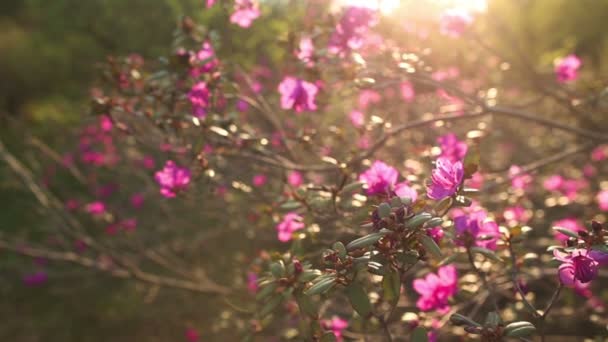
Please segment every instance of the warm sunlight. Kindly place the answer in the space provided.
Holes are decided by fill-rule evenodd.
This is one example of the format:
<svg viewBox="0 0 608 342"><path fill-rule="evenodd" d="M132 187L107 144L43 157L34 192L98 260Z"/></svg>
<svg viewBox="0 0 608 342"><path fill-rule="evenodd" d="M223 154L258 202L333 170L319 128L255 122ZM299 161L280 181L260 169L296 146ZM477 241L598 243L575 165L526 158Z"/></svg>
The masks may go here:
<svg viewBox="0 0 608 342"><path fill-rule="evenodd" d="M341 6L356 6L377 9L384 15L388 15L397 10L402 3L402 0L336 0L334 5ZM433 3L443 8L455 8L465 10L469 12L485 12L488 0L430 0L429 2Z"/></svg>

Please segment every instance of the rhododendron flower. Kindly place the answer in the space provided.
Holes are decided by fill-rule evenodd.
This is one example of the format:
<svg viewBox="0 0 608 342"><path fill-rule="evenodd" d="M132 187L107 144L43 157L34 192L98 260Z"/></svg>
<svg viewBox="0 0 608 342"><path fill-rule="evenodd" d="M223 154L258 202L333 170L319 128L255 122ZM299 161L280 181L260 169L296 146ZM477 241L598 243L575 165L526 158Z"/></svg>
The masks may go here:
<svg viewBox="0 0 608 342"><path fill-rule="evenodd" d="M374 10L367 8L351 6L346 9L330 38L328 49L330 53L342 55L362 47L364 42L364 35L368 32L369 28L377 23L377 16Z"/></svg>
<svg viewBox="0 0 608 342"><path fill-rule="evenodd" d="M581 224L574 218L566 218L561 220L553 222L552 226L564 228L573 232L586 231L585 227ZM555 237L560 242L564 243L568 240L568 236L565 235L557 231L554 231Z"/></svg>
<svg viewBox="0 0 608 342"><path fill-rule="evenodd" d="M202 45L200 50L193 54L190 59L190 62L193 66L190 72L190 76L197 78L202 74L211 72L219 65L219 61L216 57L215 52L212 45L208 41L204 41Z"/></svg>
<svg viewBox="0 0 608 342"><path fill-rule="evenodd" d="M172 198L176 196L177 192L184 190L190 182L191 178L190 170L181 167L177 165L169 159L165 164L164 168L155 173L155 179L160 186L160 193L167 198Z"/></svg>
<svg viewBox="0 0 608 342"><path fill-rule="evenodd" d="M129 231L134 231L137 227L137 219L135 218L130 218L128 219L122 220L119 224L124 230Z"/></svg>
<svg viewBox="0 0 608 342"><path fill-rule="evenodd" d="M141 208L144 202L144 195L141 193L136 193L132 195L130 199L130 202L133 207L133 208L137 209Z"/></svg>
<svg viewBox="0 0 608 342"><path fill-rule="evenodd" d="M432 171L431 182L427 187L427 196L432 199L439 200L451 196L455 194L463 179L464 175L464 169L461 161L452 162L449 158L441 157L436 160L435 169Z"/></svg>
<svg viewBox="0 0 608 342"><path fill-rule="evenodd" d="M284 215L283 219L276 227L278 233L278 237L279 241L284 242L291 241L293 232L304 228L305 224L302 222L303 218L295 212L291 212Z"/></svg>
<svg viewBox="0 0 608 342"><path fill-rule="evenodd" d="M457 272L455 266L445 266L439 268L437 274L433 273L428 273L424 279L415 279L413 282L413 288L421 296L415 305L422 311L427 311L436 310L441 313L445 313L449 311L449 305L448 301L452 296L456 294L458 290L457 285Z"/></svg>
<svg viewBox="0 0 608 342"><path fill-rule="evenodd" d="M342 319L338 317L334 317L330 320L326 320L322 321L322 324L325 329L327 329L331 330L336 338L337 341L341 341L343 340L342 335L342 331L348 327L348 321Z"/></svg>
<svg viewBox="0 0 608 342"><path fill-rule="evenodd" d="M241 27L246 28L250 27L253 21L259 17L261 13L260 14L259 6L257 0L235 0L234 11L230 18L230 22L235 24Z"/></svg>
<svg viewBox="0 0 608 342"><path fill-rule="evenodd" d="M409 102L408 103L413 101L415 97L415 91L413 86L411 82L407 81L405 81L400 84L400 91L401 95L405 102Z"/></svg>
<svg viewBox="0 0 608 342"><path fill-rule="evenodd" d="M417 191L413 188L409 186L407 182L402 182L397 184L396 184L394 188L394 191L396 195L402 198L410 198L414 203L417 199L417 195L418 197Z"/></svg>
<svg viewBox="0 0 608 342"><path fill-rule="evenodd" d="M46 272L42 271L38 271L33 273L27 274L23 277L23 283L27 286L38 286L43 284L47 282L48 278L48 276Z"/></svg>
<svg viewBox="0 0 608 342"><path fill-rule="evenodd" d="M191 342L199 342L200 336L197 330L196 330L192 328L187 328L185 332L186 341Z"/></svg>
<svg viewBox="0 0 608 342"><path fill-rule="evenodd" d="M371 146L371 142L369 137L367 135L363 135L362 137L361 135L357 141L357 145L356 143L357 148L362 149L367 149Z"/></svg>
<svg viewBox="0 0 608 342"><path fill-rule="evenodd" d="M513 188L520 190L527 190L532 182L532 176L524 171L521 167L516 165L512 165L509 170L508 174L511 179L511 184Z"/></svg>
<svg viewBox="0 0 608 342"><path fill-rule="evenodd" d="M427 235L432 238L438 245L440 242L444 235L444 233L443 229L439 226L435 227L433 227L426 230Z"/></svg>
<svg viewBox="0 0 608 342"><path fill-rule="evenodd" d="M350 120L354 127L360 127L364 125L365 121L365 117L363 113L359 111L355 110L350 112L349 117Z"/></svg>
<svg viewBox="0 0 608 342"><path fill-rule="evenodd" d="M608 253L602 251L596 250L593 250L589 251L588 256L593 259L601 266L607 265L608 263Z"/></svg>
<svg viewBox="0 0 608 342"><path fill-rule="evenodd" d="M491 250L495 250L497 246L497 241L499 237L499 228L495 221L488 220L487 213L484 209L479 209L466 215L460 216L454 218L454 225L457 238L456 242L458 245L483 247Z"/></svg>
<svg viewBox="0 0 608 342"><path fill-rule="evenodd" d="M263 174L257 174L255 175L254 176L252 182L254 186L259 187L265 185L267 181L267 176Z"/></svg>
<svg viewBox="0 0 608 342"><path fill-rule="evenodd" d="M192 108L192 114L196 117L200 118L204 118L207 113L207 109L210 103L210 93L205 82L197 82L192 88L188 94L188 98L191 104Z"/></svg>
<svg viewBox="0 0 608 342"><path fill-rule="evenodd" d="M371 90L362 90L359 94L358 100L359 108L364 110L365 109L371 104L380 102L382 98L380 94L378 92Z"/></svg>
<svg viewBox="0 0 608 342"><path fill-rule="evenodd" d="M450 133L445 135L438 137L437 141L441 150L440 156L447 158L451 161L454 162L463 160L467 152L468 148L467 144L464 142L459 140L455 134Z"/></svg>
<svg viewBox="0 0 608 342"><path fill-rule="evenodd" d="M503 218L507 221L512 225L523 224L527 223L531 219L531 214L528 210L521 206L514 206L505 209L503 213Z"/></svg>
<svg viewBox="0 0 608 342"><path fill-rule="evenodd" d="M591 159L594 161L600 161L605 160L608 156L608 145L600 145L593 150L591 154Z"/></svg>
<svg viewBox="0 0 608 342"><path fill-rule="evenodd" d="M254 294L257 292L258 288L258 277L256 273L252 272L248 272L247 277L247 287L250 293Z"/></svg>
<svg viewBox="0 0 608 342"><path fill-rule="evenodd" d="M286 76L278 86L278 90L281 95L281 108L286 109L293 109L298 113L304 111L313 111L317 109L315 102L315 97L318 91L318 87L316 85L294 77Z"/></svg>
<svg viewBox="0 0 608 342"><path fill-rule="evenodd" d="M291 186L298 187L303 183L303 177L301 173L297 171L291 171L288 175L288 182Z"/></svg>
<svg viewBox="0 0 608 342"><path fill-rule="evenodd" d="M598 270L598 262L591 258L587 250L583 249L577 249L568 254L555 249L554 252L554 257L563 263L559 266L558 273L560 282L566 286L570 287L574 287L577 280L584 284L589 282L597 276Z"/></svg>
<svg viewBox="0 0 608 342"><path fill-rule="evenodd" d="M556 61L554 70L558 81L559 82L563 83L575 80L578 78L578 70L581 66L581 61L574 53L569 55Z"/></svg>
<svg viewBox="0 0 608 342"><path fill-rule="evenodd" d="M564 180L562 176L558 175L552 175L543 182L543 185L546 190L551 191L556 191L562 187Z"/></svg>
<svg viewBox="0 0 608 342"><path fill-rule="evenodd" d="M215 4L216 0L206 0L206 7L209 8L210 8Z"/></svg>
<svg viewBox="0 0 608 342"><path fill-rule="evenodd" d="M96 201L90 203L86 205L86 211L91 214L94 215L99 215L105 213L106 209L106 207L104 203L100 201Z"/></svg>
<svg viewBox="0 0 608 342"><path fill-rule="evenodd" d="M313 55L314 57L314 45L312 39L309 37L302 37L299 43L299 47L296 56L299 60L303 62L308 67L314 66Z"/></svg>
<svg viewBox="0 0 608 342"><path fill-rule="evenodd" d="M602 190L597 194L596 199L598 203L600 210L604 211L608 211L608 190Z"/></svg>
<svg viewBox="0 0 608 342"><path fill-rule="evenodd" d="M392 189L396 183L399 174L396 169L379 160L375 160L369 169L364 172L359 176L359 180L366 183L368 187L367 192L368 195L383 194Z"/></svg>
<svg viewBox="0 0 608 342"><path fill-rule="evenodd" d="M100 126L102 131L104 132L108 132L112 130L113 126L113 122L111 118L107 115L102 115L100 118Z"/></svg>
<svg viewBox="0 0 608 342"><path fill-rule="evenodd" d="M461 36L472 23L473 22L473 18L469 13L464 10L460 9L448 9L441 14L440 21L440 32L441 34L456 38Z"/></svg>

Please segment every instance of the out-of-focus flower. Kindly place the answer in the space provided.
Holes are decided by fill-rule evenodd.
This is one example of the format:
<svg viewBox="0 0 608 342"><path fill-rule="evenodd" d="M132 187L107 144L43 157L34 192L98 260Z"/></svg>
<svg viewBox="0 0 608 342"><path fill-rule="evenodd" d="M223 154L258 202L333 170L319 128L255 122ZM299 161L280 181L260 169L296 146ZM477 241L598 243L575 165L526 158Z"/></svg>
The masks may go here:
<svg viewBox="0 0 608 342"><path fill-rule="evenodd" d="M558 81L559 82L563 83L575 80L578 78L578 70L581 66L581 61L575 54L571 54L567 56L556 61L554 70Z"/></svg>
<svg viewBox="0 0 608 342"><path fill-rule="evenodd" d="M456 38L461 36L472 23L474 18L466 11L462 9L448 9L441 14L440 19L440 32L441 34Z"/></svg>
<svg viewBox="0 0 608 342"><path fill-rule="evenodd" d="M394 191L396 195L402 198L406 197L411 199L414 203L417 199L418 194L417 192L414 188L410 187L408 183L406 182L402 182L397 184L396 183Z"/></svg>
<svg viewBox="0 0 608 342"><path fill-rule="evenodd" d="M444 233L443 229L439 226L438 226L426 230L427 235L432 238L438 245L440 242L444 235Z"/></svg>
<svg viewBox="0 0 608 342"><path fill-rule="evenodd" d="M136 193L132 195L130 199L130 202L133 208L137 209L141 208L144 202L145 197L144 196L142 193Z"/></svg>
<svg viewBox="0 0 608 342"><path fill-rule="evenodd" d="M258 288L258 277L256 273L252 272L248 272L247 277L247 287L249 291L249 292L254 294L257 292Z"/></svg>
<svg viewBox="0 0 608 342"><path fill-rule="evenodd" d="M168 160L165 164L164 168L155 173L155 180L160 186L160 193L167 198L172 198L176 196L177 192L184 190L190 182L191 178L191 173L189 169L178 166L172 160Z"/></svg>
<svg viewBox="0 0 608 342"><path fill-rule="evenodd" d="M445 313L449 311L449 298L456 294L458 290L457 285L457 272L455 266L445 266L439 268L437 274L433 273L428 273L424 279L415 279L413 282L413 288L421 296L417 301L416 306L423 311L427 311L436 310L441 313Z"/></svg>
<svg viewBox="0 0 608 342"><path fill-rule="evenodd" d="M198 82L193 86L188 94L188 98L191 104L192 108L192 114L196 117L200 118L204 118L207 113L207 109L210 103L210 93L205 82Z"/></svg>
<svg viewBox="0 0 608 342"><path fill-rule="evenodd" d="M364 43L364 36L368 31L377 21L377 16L376 12L368 8L350 6L346 9L330 38L328 48L330 53L341 55L348 53L352 50L356 50L362 47Z"/></svg>
<svg viewBox="0 0 608 342"><path fill-rule="evenodd" d="M600 145L593 150L591 154L591 159L594 161L600 161L605 160L608 156L608 145Z"/></svg>
<svg viewBox="0 0 608 342"><path fill-rule="evenodd" d="M368 170L359 175L359 180L366 183L368 187L367 191L367 195L384 194L391 190L394 186L396 184L399 173L396 169L377 159Z"/></svg>
<svg viewBox="0 0 608 342"><path fill-rule="evenodd" d="M576 281L580 281L582 283L588 283L596 277L598 272L598 262L589 256L589 252L584 249L577 249L568 254L555 249L554 252L554 257L563 263L559 267L558 272L559 278L561 283L568 287L574 287Z"/></svg>
<svg viewBox="0 0 608 342"><path fill-rule="evenodd" d="M102 115L100 118L100 125L101 129L103 132L107 132L111 131L113 127L113 123L111 118L107 115Z"/></svg>
<svg viewBox="0 0 608 342"><path fill-rule="evenodd" d="M437 141L441 150L440 156L450 159L450 161L454 162L463 160L467 152L468 148L467 144L464 142L459 140L457 136L453 133L449 133L438 138Z"/></svg>
<svg viewBox="0 0 608 342"><path fill-rule="evenodd" d="M342 331L348 327L348 321L342 319L336 316L329 320L323 320L322 323L323 327L332 331L337 341L341 341L343 340L342 335Z"/></svg>
<svg viewBox="0 0 608 342"><path fill-rule="evenodd" d="M562 176L558 175L552 175L543 182L543 185L546 190L551 191L556 191L562 187L564 180Z"/></svg>
<svg viewBox="0 0 608 342"><path fill-rule="evenodd" d="M402 97L404 101L409 103L413 101L415 97L415 91L413 86L411 82L407 81L405 81L400 84L400 92Z"/></svg>
<svg viewBox="0 0 608 342"><path fill-rule="evenodd" d="M124 230L129 231L135 231L135 230L137 227L137 219L135 218L127 218L129 219L122 220L119 224Z"/></svg>
<svg viewBox="0 0 608 342"><path fill-rule="evenodd" d="M532 176L524 171L520 166L516 165L512 165L510 168L508 173L511 180L511 186L515 189L526 191L532 183Z"/></svg>
<svg viewBox="0 0 608 342"><path fill-rule="evenodd" d="M24 275L22 280L25 285L30 287L37 286L41 285L47 282L48 278L48 276L46 272L42 271L38 271L36 272Z"/></svg>
<svg viewBox="0 0 608 342"><path fill-rule="evenodd" d="M230 22L235 24L241 27L246 28L250 27L253 21L259 17L261 13L259 7L257 0L235 0L234 11L230 17Z"/></svg>
<svg viewBox="0 0 608 342"><path fill-rule="evenodd" d="M499 237L499 229L497 223L488 219L486 210L480 209L466 215L460 216L454 218L454 225L457 236L456 244L467 246L477 246L486 248L491 250L495 250L497 246L496 244Z"/></svg>
<svg viewBox="0 0 608 342"><path fill-rule="evenodd" d="M185 337L187 342L199 342L200 336L200 335L197 330L196 330L192 328L187 328L185 332Z"/></svg>
<svg viewBox="0 0 608 342"><path fill-rule="evenodd" d="M106 206L103 202L99 201L95 201L90 203L86 205L86 210L89 214L96 215L100 215L106 212Z"/></svg>
<svg viewBox="0 0 608 342"><path fill-rule="evenodd" d="M584 231L586 230L584 226L578 222L575 218L567 218L553 222L552 226L564 228L571 231L575 232ZM560 242L564 243L568 240L568 236L554 230L555 238Z"/></svg>
<svg viewBox="0 0 608 342"><path fill-rule="evenodd" d="M310 67L314 66L314 63L313 59L314 55L314 46L313 42L311 38L305 36L300 39L299 46L298 50L296 54L297 58L301 61L307 66Z"/></svg>
<svg viewBox="0 0 608 342"><path fill-rule="evenodd" d="M359 93L358 102L359 108L363 110L367 108L370 104L379 103L382 99L381 95L377 92L372 90L366 89L367 90L363 90Z"/></svg>
<svg viewBox="0 0 608 342"><path fill-rule="evenodd" d="M192 77L196 78L205 73L209 73L218 67L219 61L216 57L213 47L209 41L203 42L200 50L192 54L190 58L190 62L192 66L190 73Z"/></svg>
<svg viewBox="0 0 608 342"><path fill-rule="evenodd" d="M254 175L252 182L254 186L259 187L260 187L266 184L267 180L267 176L264 174L258 174Z"/></svg>
<svg viewBox="0 0 608 342"><path fill-rule="evenodd" d="M291 186L295 187L299 187L303 182L303 177L301 173L297 171L290 171L288 175L288 182Z"/></svg>
<svg viewBox="0 0 608 342"><path fill-rule="evenodd" d="M363 113L359 111L355 110L354 110L350 112L349 117L350 120L354 127L360 127L364 125L365 121L365 117Z"/></svg>
<svg viewBox="0 0 608 342"><path fill-rule="evenodd" d="M279 241L283 242L287 242L291 240L293 232L304 228L305 224L302 222L303 218L295 212L291 212L284 215L283 219L276 227L278 233L278 237Z"/></svg>
<svg viewBox="0 0 608 342"><path fill-rule="evenodd" d="M65 206L66 210L72 211L78 209L80 205L80 204L77 200L73 199L69 199L65 202Z"/></svg>
<svg viewBox="0 0 608 342"><path fill-rule="evenodd" d="M299 113L303 111L313 111L317 109L315 102L315 98L319 88L316 85L294 77L286 76L278 86L278 90L281 95L281 108L286 109L292 109Z"/></svg>
<svg viewBox="0 0 608 342"><path fill-rule="evenodd" d="M206 6L207 8L211 8L216 2L216 0L206 0Z"/></svg>
<svg viewBox="0 0 608 342"><path fill-rule="evenodd" d="M462 162L460 161L453 162L447 158L441 157L436 160L435 168L432 172L430 184L427 187L427 196L432 199L436 200L440 200L455 194L463 179L464 175L464 170Z"/></svg>
<svg viewBox="0 0 608 342"><path fill-rule="evenodd" d="M596 199L598 203L600 210L604 211L608 211L608 190L603 190L597 193Z"/></svg>
<svg viewBox="0 0 608 342"><path fill-rule="evenodd" d="M506 208L503 213L504 218L510 225L525 224L531 219L531 214L528 210L521 206L517 205L512 207Z"/></svg>

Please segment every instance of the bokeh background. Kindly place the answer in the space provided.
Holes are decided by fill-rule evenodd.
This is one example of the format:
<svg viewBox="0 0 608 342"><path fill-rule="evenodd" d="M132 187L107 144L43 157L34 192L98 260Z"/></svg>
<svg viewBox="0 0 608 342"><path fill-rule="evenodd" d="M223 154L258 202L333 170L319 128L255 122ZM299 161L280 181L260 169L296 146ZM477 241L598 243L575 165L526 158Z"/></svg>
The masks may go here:
<svg viewBox="0 0 608 342"><path fill-rule="evenodd" d="M285 11L287 1L262 1L265 17L244 35L226 20L228 15L219 9L205 10L201 0L2 0L0 4L0 135L14 153L28 160L25 136L35 136L57 149L70 144L70 133L89 119L89 90L99 78L99 65L110 56L122 56L137 53L150 60L169 51L174 28L184 14L225 34L217 53L247 65L265 58L280 64L290 34L302 13ZM34 267L35 260L26 260L4 251L0 255L0 341L159 341L182 340L185 326L202 326L208 315L223 314L210 308L209 300L195 295L162 291L159 295L137 289L137 284L120 281L92 273L84 277L70 266L54 270L46 286L33 288L22 285L23 271ZM515 33L514 38L533 65L545 65L557 56L575 53L586 61L586 72L594 72L599 80L605 79L608 66L608 39L606 23L608 0L492 0L485 4L488 15L497 17ZM45 217L40 213L34 200L19 184L4 164L0 164L0 235L46 224ZM398 29L408 15L425 10L412 1L402 0L402 12L390 13L395 26L385 29ZM507 52L512 41L497 33L484 39ZM479 1L459 1L467 5L478 5Z"/></svg>

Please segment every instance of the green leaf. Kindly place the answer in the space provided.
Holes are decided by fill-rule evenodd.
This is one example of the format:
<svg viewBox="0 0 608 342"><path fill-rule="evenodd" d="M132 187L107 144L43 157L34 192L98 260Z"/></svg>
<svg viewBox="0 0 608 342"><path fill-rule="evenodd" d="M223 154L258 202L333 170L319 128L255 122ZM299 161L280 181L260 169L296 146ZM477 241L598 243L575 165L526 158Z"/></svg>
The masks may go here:
<svg viewBox="0 0 608 342"><path fill-rule="evenodd" d="M389 204L384 202L385 203L381 203L378 207L378 214L380 218L388 218L392 212L391 207Z"/></svg>
<svg viewBox="0 0 608 342"><path fill-rule="evenodd" d="M321 271L317 270L304 270L298 277L298 281L303 283L311 281L317 278L322 274Z"/></svg>
<svg viewBox="0 0 608 342"><path fill-rule="evenodd" d="M333 332L327 332L323 334L320 340L320 342L336 342L337 340Z"/></svg>
<svg viewBox="0 0 608 342"><path fill-rule="evenodd" d="M284 298L282 295L277 295L269 300L262 308L258 313L261 318L265 317L277 308L282 302Z"/></svg>
<svg viewBox="0 0 608 342"><path fill-rule="evenodd" d="M371 315L372 309L369 299L366 293L361 284L357 283L351 283L345 290L351 304L354 310L362 317L367 318Z"/></svg>
<svg viewBox="0 0 608 342"><path fill-rule="evenodd" d="M400 271L390 268L386 271L382 282L383 292L383 296L386 301L391 304L392 307L395 307L399 299L401 287L401 280L399 272Z"/></svg>
<svg viewBox="0 0 608 342"><path fill-rule="evenodd" d="M422 225L428 221L433 217L433 215L429 213L424 212L415 216L410 219L405 223L406 227L412 228L416 228Z"/></svg>
<svg viewBox="0 0 608 342"><path fill-rule="evenodd" d="M457 313L450 315L450 320L452 324L459 326L463 325L470 326L474 326L481 327L481 325L468 317L462 315Z"/></svg>
<svg viewBox="0 0 608 342"><path fill-rule="evenodd" d="M291 200L281 204L280 208L284 210L294 210L299 208L303 205L300 202L292 200Z"/></svg>
<svg viewBox="0 0 608 342"><path fill-rule="evenodd" d="M494 311L492 311L487 314L484 325L489 328L493 329L497 327L502 321L498 313Z"/></svg>
<svg viewBox="0 0 608 342"><path fill-rule="evenodd" d="M424 327L418 327L412 331L411 338L411 342L428 342L428 338L427 331Z"/></svg>
<svg viewBox="0 0 608 342"><path fill-rule="evenodd" d="M421 244L424 246L425 250L429 252L434 256L437 258L441 258L442 256L441 250L434 240L430 237L426 235L422 235L420 239Z"/></svg>
<svg viewBox="0 0 608 342"><path fill-rule="evenodd" d="M470 179L474 173L478 171L480 162L480 156L479 149L477 145L472 145L468 150L463 162L464 170L464 179Z"/></svg>
<svg viewBox="0 0 608 342"><path fill-rule="evenodd" d="M346 249L342 242L338 241L333 244L332 249L337 252L338 256L341 258L342 258L346 257L347 253Z"/></svg>
<svg viewBox="0 0 608 342"><path fill-rule="evenodd" d="M486 248L475 246L476 247L471 247L471 252L476 253L482 254L483 255L489 259L499 262L502 262L502 259L498 256L497 256L495 252Z"/></svg>
<svg viewBox="0 0 608 342"><path fill-rule="evenodd" d="M443 223L443 219L439 217L435 217L426 222L426 227L432 228L434 227L441 226Z"/></svg>
<svg viewBox="0 0 608 342"><path fill-rule="evenodd" d="M270 264L270 270L272 275L276 278L280 278L284 276L286 271L285 266L282 260L277 261L279 262L274 262Z"/></svg>
<svg viewBox="0 0 608 342"><path fill-rule="evenodd" d="M354 182L347 185L343 187L342 191L340 193L341 195L345 195L358 191L362 188L365 183L363 182L357 181L359 182Z"/></svg>
<svg viewBox="0 0 608 342"><path fill-rule="evenodd" d="M346 246L347 250L351 251L354 250L367 247L370 246L374 244L383 237L383 236L387 234L382 232L376 232L378 233L373 233L362 237L352 241Z"/></svg>
<svg viewBox="0 0 608 342"><path fill-rule="evenodd" d="M565 228L561 227L553 227L552 229L558 232L567 236L572 237L578 239L579 237L579 235L575 232Z"/></svg>
<svg viewBox="0 0 608 342"><path fill-rule="evenodd" d="M600 244L597 244L592 246L592 250L595 250L603 252L608 253L608 246Z"/></svg>
<svg viewBox="0 0 608 342"><path fill-rule="evenodd" d="M450 264L455 261L455 260L458 256L457 254L453 254L441 260L438 264L438 266L444 266Z"/></svg>
<svg viewBox="0 0 608 342"><path fill-rule="evenodd" d="M318 313L318 307L316 303L312 300L312 298L302 293L300 293L295 296L296 300L297 303L301 313L303 313L313 318L317 317Z"/></svg>
<svg viewBox="0 0 608 342"><path fill-rule="evenodd" d="M279 285L275 282L267 285L261 288L256 295L256 300L261 301L265 299L270 295L274 293L278 286Z"/></svg>
<svg viewBox="0 0 608 342"><path fill-rule="evenodd" d="M305 295L310 296L316 295L318 294L322 294L328 291L334 286L336 282L336 278L334 277L328 277L314 284L304 292Z"/></svg>
<svg viewBox="0 0 608 342"><path fill-rule="evenodd" d="M529 336L535 332L536 328L532 323L524 321L520 321L518 322L514 322L507 325L504 329L504 334L509 337L514 337L516 338Z"/></svg>

